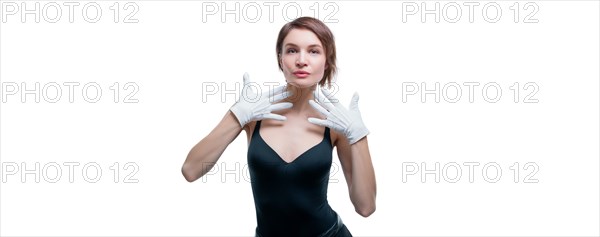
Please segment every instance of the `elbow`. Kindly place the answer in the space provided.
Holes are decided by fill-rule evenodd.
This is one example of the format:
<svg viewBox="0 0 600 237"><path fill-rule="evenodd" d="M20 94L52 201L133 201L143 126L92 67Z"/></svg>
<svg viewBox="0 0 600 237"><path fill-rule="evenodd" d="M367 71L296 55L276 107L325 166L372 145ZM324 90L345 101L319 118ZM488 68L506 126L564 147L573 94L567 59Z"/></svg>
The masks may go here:
<svg viewBox="0 0 600 237"><path fill-rule="evenodd" d="M357 213L361 216L365 218L369 217L370 216L375 212L376 208L376 199L375 192L373 192L373 194L369 196L360 196L362 197L355 196L351 196L351 199L355 209L356 214Z"/></svg>
<svg viewBox="0 0 600 237"><path fill-rule="evenodd" d="M362 207L356 208L355 211L360 215L363 217L367 218L368 217L374 213L376 209L374 202L372 205L366 205Z"/></svg>
<svg viewBox="0 0 600 237"><path fill-rule="evenodd" d="M188 164L184 164L181 170L182 174L186 180L187 181L191 183L198 179L200 177L196 177L191 170Z"/></svg>

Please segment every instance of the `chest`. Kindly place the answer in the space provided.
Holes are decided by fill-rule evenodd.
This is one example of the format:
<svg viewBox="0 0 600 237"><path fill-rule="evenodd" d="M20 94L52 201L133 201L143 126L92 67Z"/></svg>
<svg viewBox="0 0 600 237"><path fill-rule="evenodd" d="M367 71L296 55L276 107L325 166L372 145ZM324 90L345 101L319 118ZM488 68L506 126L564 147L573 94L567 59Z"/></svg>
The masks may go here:
<svg viewBox="0 0 600 237"><path fill-rule="evenodd" d="M317 149L319 145L331 145L329 144L323 144L327 142L325 131L325 128L308 123L309 124L301 124L301 126L281 125L271 125L267 123L262 125L258 131L261 138L277 155L281 159L287 163L291 163L313 149Z"/></svg>
<svg viewBox="0 0 600 237"><path fill-rule="evenodd" d="M291 160L287 160L268 144L260 136L256 136L250 144L248 155L248 161L249 169L253 182L270 184L266 186L277 187L281 187L289 185L296 186L305 186L316 187L315 185L325 182L329 177L329 173L332 163L332 147L328 139L324 139L320 142L305 150Z"/></svg>

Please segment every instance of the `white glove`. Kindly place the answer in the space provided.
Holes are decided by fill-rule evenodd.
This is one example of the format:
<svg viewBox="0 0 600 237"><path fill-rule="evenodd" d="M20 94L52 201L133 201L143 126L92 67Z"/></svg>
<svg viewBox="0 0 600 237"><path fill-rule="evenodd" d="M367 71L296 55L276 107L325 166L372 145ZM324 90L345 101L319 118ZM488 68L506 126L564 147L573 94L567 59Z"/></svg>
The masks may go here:
<svg viewBox="0 0 600 237"><path fill-rule="evenodd" d="M248 73L244 73L243 80L244 85L241 92L240 97L236 103L229 110L236 116L242 128L251 121L266 119L271 119L283 121L287 118L283 116L271 112L285 109L292 108L292 103L288 102L276 103L290 96L290 93L286 93L284 90L286 86L284 85L280 86L268 91L268 93L259 92L258 94L252 89L248 87L250 81Z"/></svg>
<svg viewBox="0 0 600 237"><path fill-rule="evenodd" d="M309 100L309 104L327 118L324 120L316 118L308 118L308 121L317 125L328 127L346 136L350 144L353 144L369 134L369 131L363 123L358 106L358 102L359 98L358 93L354 93L348 110L342 105L339 102L330 92L323 88L316 88L314 92L314 97L320 103L317 103L313 100Z"/></svg>

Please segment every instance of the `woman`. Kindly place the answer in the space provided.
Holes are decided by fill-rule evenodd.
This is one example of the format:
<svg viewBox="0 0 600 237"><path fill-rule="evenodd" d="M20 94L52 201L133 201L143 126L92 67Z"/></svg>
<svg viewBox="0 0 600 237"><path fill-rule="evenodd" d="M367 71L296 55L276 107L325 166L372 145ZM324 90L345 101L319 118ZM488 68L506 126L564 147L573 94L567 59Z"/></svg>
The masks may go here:
<svg viewBox="0 0 600 237"><path fill-rule="evenodd" d="M327 26L315 18L301 17L282 26L276 45L278 64L288 84L271 90L267 93L248 92L249 77L245 73L241 98L233 105L213 131L192 148L182 168L183 176L191 182L203 176L212 168L202 164L214 164L229 144L238 136L242 129L246 131L249 144L247 157L252 184L257 220L256 236L352 236L349 231L327 201L327 191L333 146L337 147L338 155L348 187L350 198L358 214L368 218L375 210L376 182L367 141L368 130L363 123L358 107L358 95L354 94L348 109L341 105L322 86L329 85L336 71L336 53L333 35Z"/></svg>

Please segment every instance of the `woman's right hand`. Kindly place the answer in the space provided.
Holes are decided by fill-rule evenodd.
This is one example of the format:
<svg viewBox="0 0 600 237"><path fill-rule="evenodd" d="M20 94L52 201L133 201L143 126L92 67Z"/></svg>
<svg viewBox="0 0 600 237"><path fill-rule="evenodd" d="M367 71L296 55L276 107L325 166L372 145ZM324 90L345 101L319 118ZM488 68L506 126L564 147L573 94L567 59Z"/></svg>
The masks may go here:
<svg viewBox="0 0 600 237"><path fill-rule="evenodd" d="M236 117L242 128L249 122L265 119L271 119L283 121L287 118L281 115L272 113L272 112L290 108L292 107L292 103L288 102L276 103L290 96L290 93L286 93L284 90L286 86L284 85L280 86L268 91L268 93L262 93L262 90L257 93L253 89L249 87L251 83L249 77L248 73L245 73L243 77L243 87L237 102L229 109ZM260 86L254 85L255 86L260 89Z"/></svg>

